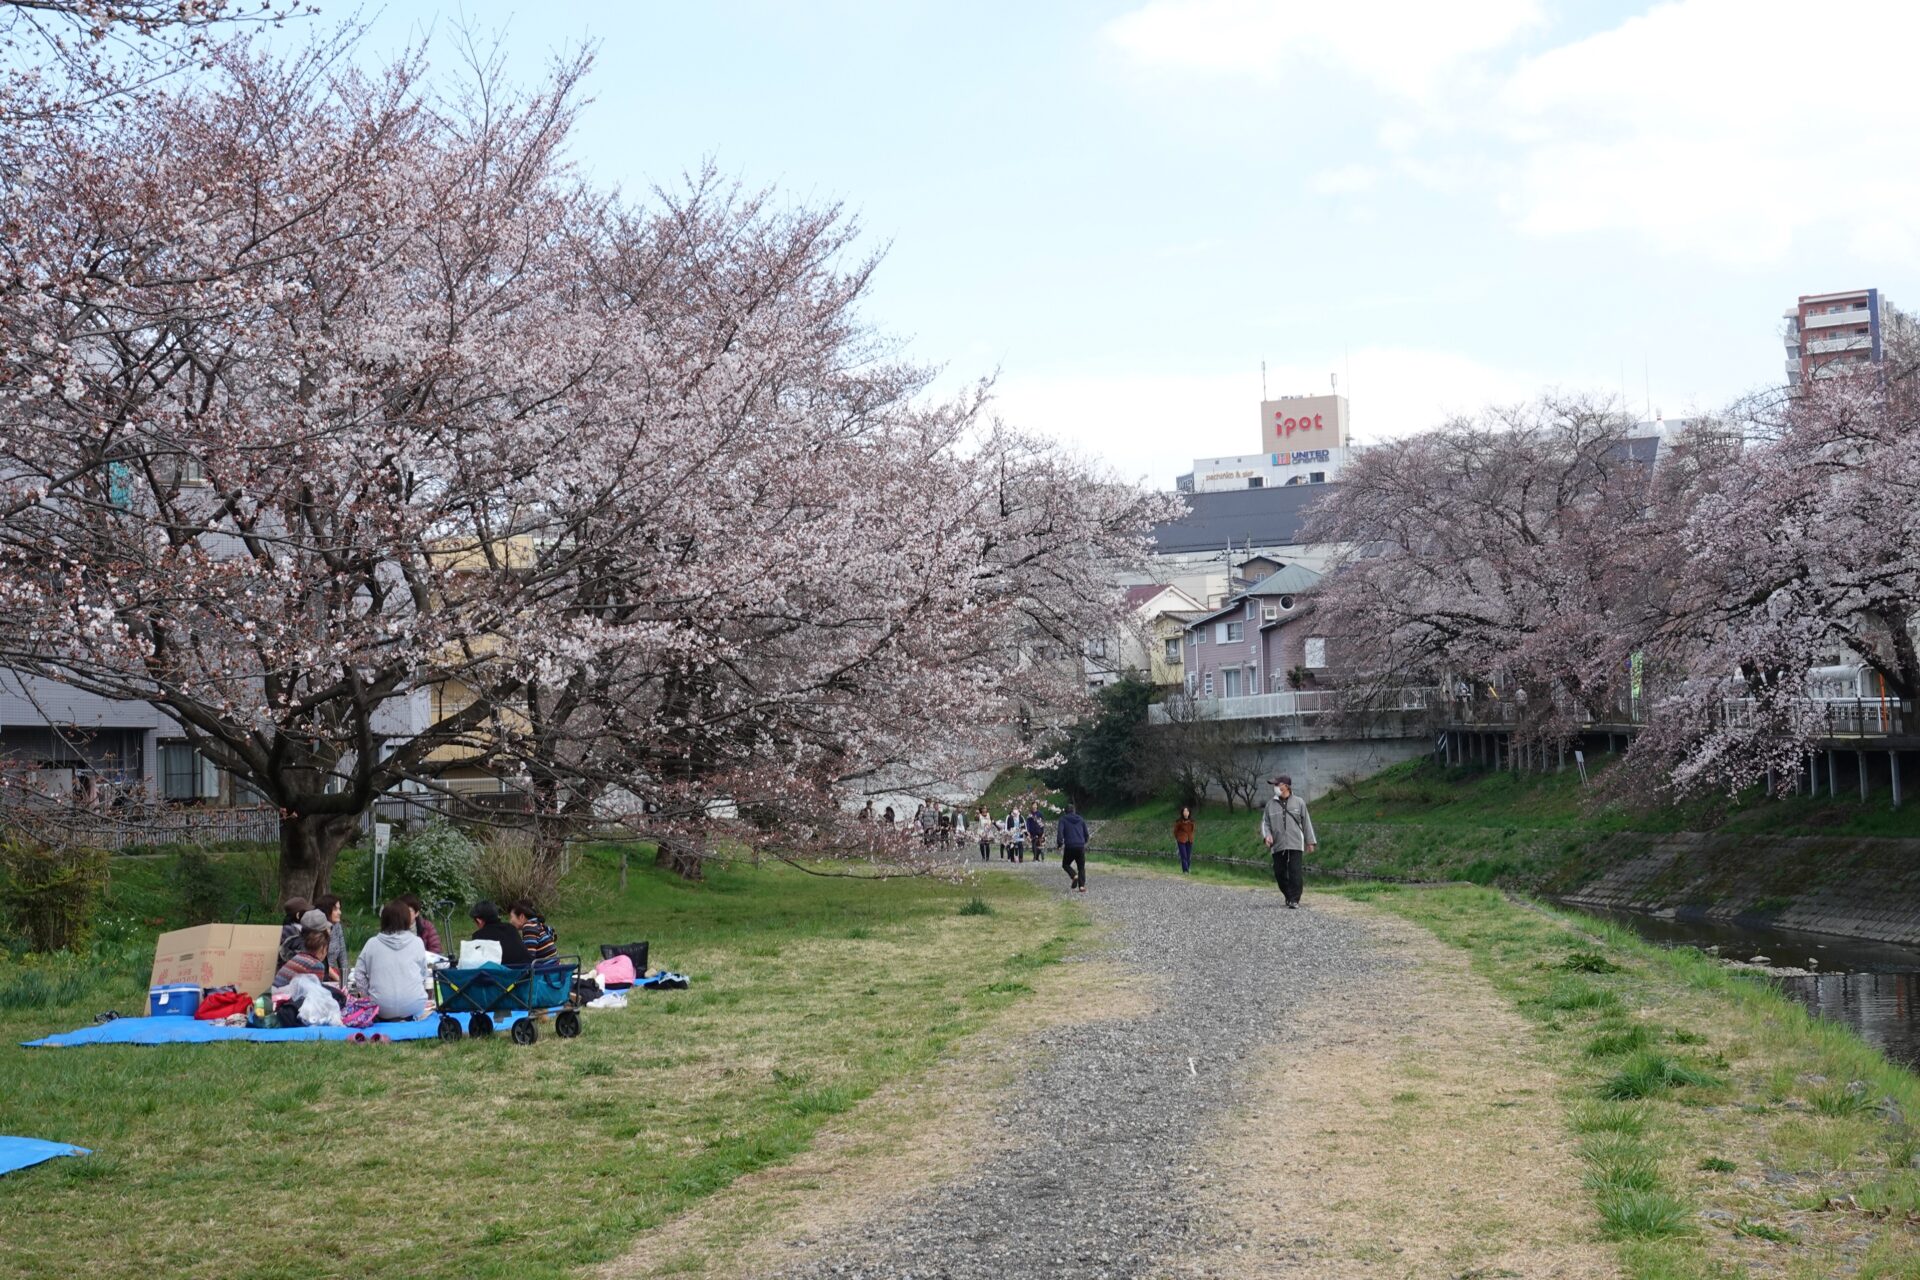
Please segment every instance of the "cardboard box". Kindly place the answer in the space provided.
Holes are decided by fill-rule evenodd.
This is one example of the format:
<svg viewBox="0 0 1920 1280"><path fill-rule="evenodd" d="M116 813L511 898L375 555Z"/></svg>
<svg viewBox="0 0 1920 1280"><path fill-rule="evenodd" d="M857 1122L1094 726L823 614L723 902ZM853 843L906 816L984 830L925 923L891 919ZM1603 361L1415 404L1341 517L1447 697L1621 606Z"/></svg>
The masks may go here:
<svg viewBox="0 0 1920 1280"><path fill-rule="evenodd" d="M281 928L274 925L209 924L163 934L158 940L149 986L168 984L196 984L204 988L232 985L247 994L260 994L269 988L276 969Z"/></svg>

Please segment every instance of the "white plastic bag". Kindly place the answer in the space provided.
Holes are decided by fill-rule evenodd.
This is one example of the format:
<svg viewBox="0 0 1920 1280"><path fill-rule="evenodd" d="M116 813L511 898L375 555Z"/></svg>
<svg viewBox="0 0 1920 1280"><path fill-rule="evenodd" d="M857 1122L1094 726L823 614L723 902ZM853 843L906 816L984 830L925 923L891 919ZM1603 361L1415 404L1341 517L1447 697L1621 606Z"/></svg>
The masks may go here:
<svg viewBox="0 0 1920 1280"><path fill-rule="evenodd" d="M339 1004L318 979L307 974L291 980L287 989L288 999L300 999L299 1017L302 1024L310 1026L343 1025Z"/></svg>
<svg viewBox="0 0 1920 1280"><path fill-rule="evenodd" d="M500 942L491 940L470 939L460 942L459 967L463 969L488 964L500 964L502 960L502 948Z"/></svg>

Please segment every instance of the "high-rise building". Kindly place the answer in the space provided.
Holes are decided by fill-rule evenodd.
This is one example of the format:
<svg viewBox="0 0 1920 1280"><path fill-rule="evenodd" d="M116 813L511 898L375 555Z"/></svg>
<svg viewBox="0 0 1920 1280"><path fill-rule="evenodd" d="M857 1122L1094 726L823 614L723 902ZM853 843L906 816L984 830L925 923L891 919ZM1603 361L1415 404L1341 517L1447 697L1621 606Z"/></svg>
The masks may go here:
<svg viewBox="0 0 1920 1280"><path fill-rule="evenodd" d="M1819 378L1864 371L1878 365L1884 358L1884 329L1893 310L1876 288L1801 296L1795 307L1785 312L1786 373L1791 381L1807 383Z"/></svg>

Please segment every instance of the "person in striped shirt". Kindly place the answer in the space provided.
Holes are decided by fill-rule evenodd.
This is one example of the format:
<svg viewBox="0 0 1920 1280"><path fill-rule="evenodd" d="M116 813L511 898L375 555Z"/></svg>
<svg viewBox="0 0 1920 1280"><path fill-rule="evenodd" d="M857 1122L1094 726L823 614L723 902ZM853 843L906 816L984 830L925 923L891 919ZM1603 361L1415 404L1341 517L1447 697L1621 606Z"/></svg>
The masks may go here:
<svg viewBox="0 0 1920 1280"><path fill-rule="evenodd" d="M532 903L524 898L514 902L509 908L509 917L512 924L518 928L532 960L537 963L553 960L557 953L557 938L553 930L540 916Z"/></svg>

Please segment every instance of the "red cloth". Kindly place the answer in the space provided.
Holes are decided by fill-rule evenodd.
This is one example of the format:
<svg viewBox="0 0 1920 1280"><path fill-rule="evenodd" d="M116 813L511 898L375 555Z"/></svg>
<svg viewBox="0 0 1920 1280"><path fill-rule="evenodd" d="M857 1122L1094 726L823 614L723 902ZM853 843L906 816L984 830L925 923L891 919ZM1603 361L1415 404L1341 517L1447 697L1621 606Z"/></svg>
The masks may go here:
<svg viewBox="0 0 1920 1280"><path fill-rule="evenodd" d="M198 1020L216 1020L247 1012L253 1002L251 997L241 992L220 992L209 994L203 998L194 1015Z"/></svg>

